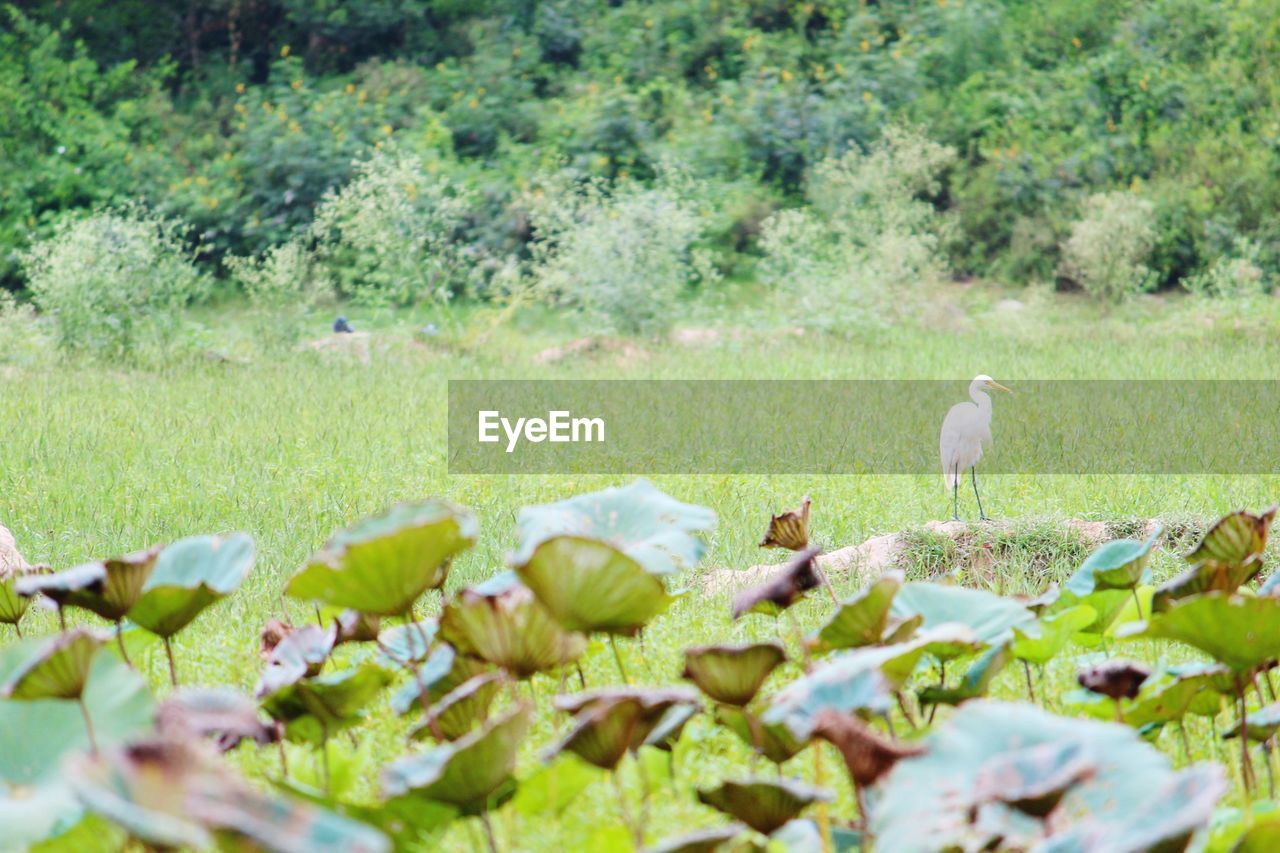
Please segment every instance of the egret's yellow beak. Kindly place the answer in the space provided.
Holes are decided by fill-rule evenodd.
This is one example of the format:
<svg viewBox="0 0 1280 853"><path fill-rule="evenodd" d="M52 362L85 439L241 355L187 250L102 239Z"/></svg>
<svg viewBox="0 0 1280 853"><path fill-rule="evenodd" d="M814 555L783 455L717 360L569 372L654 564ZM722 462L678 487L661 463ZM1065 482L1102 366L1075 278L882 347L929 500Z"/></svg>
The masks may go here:
<svg viewBox="0 0 1280 853"><path fill-rule="evenodd" d="M987 383L987 387L993 390L1002 391L1008 393L1013 393L1010 389L992 380Z"/></svg>

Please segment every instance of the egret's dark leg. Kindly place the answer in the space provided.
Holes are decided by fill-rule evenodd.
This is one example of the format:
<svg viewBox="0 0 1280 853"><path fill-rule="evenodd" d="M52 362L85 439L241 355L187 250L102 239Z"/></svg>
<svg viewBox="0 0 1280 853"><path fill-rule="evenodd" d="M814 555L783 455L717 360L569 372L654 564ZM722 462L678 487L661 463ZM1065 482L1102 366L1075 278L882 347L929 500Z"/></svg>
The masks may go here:
<svg viewBox="0 0 1280 853"><path fill-rule="evenodd" d="M958 514L958 495L959 471L958 466L954 469L953 484L953 520L958 521L960 520Z"/></svg>
<svg viewBox="0 0 1280 853"><path fill-rule="evenodd" d="M980 520L987 520L981 504L981 502L976 481L976 466L971 468L972 482L979 509L979 516Z"/></svg>

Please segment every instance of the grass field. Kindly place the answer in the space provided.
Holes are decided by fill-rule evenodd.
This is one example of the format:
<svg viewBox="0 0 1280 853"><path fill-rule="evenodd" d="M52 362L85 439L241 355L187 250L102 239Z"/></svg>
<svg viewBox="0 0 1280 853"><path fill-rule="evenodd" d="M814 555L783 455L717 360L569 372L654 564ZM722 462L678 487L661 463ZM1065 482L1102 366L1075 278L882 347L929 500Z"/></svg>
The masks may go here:
<svg viewBox="0 0 1280 853"><path fill-rule="evenodd" d="M228 683L251 691L261 669L257 633L266 619L280 615L282 582L333 530L398 500L437 495L473 508L482 520L481 542L455 565L448 589L484 578L505 564L518 508L624 482L626 477L450 477L446 471L445 384L448 378L950 378L961 400L968 377L983 371L1016 388L1019 378L1280 378L1280 303L1205 314L1192 304L1139 303L1105 316L1069 300L1045 297L1014 313L993 310L997 294L974 289L940 318L854 337L808 338L770 330L725 333L695 346L637 342L633 348L538 365L536 352L590 330L557 328L545 317L518 318L466 352L410 343L408 319L369 317L376 342L371 365L291 351L235 362L203 362L154 371L59 363L0 370L0 522L11 528L28 560L61 567L197 533L245 530L259 543L258 565L244 587L175 640L183 683ZM769 515L812 495L816 537L832 548L949 516L950 504L938 476L762 477L704 475L654 478L658 487L684 501L712 506L720 518L704 567L741 568L776 557L755 547ZM989 514L1035 528L1043 519L1209 518L1238 507L1260 508L1280 496L1280 476L988 476L983 493ZM727 594L703 594L693 589L645 632L647 670L634 643L623 648L637 681L672 682L680 671L680 650L691 643L762 638L775 630L770 620L729 621ZM656 761L649 840L718 820L688 792L745 759L749 750L699 717L677 750L674 783ZM495 826L504 850L625 849L615 792L604 783L588 787L557 819L506 808ZM373 795L378 765L401 753L408 724L380 707L352 743L344 738L333 747L340 788L356 799ZM1075 566L1044 552L1031 534L995 569L1007 591L1036 586L1045 575L1066 576ZM530 770L567 719L548 710L556 679L540 676L534 683L542 711L521 763ZM278 773L276 752L242 747L236 761L260 778ZM595 644L584 665L589 684L615 679L609 648ZM167 691L164 655L156 646L140 662L159 694ZM474 827L459 825L442 837L446 848L463 849L481 844ZM1022 675L1011 666L998 682L997 695L1023 695ZM1073 662L1061 658L1049 673L1053 683L1071 687ZM25 624L30 633L54 630L53 614L41 611ZM798 611L806 628L818 622L824 602L810 602ZM630 763L622 775L634 807L641 784ZM852 799L842 779L834 814L850 813ZM1154 564L1158 579L1171 573L1175 557L1162 552ZM796 759L786 772L809 775L808 759ZM1172 735L1165 735L1164 750L1180 762ZM836 578L841 593L854 591L855 580ZM312 773L299 751L294 773ZM304 608L290 604L292 619L306 621ZM666 794L667 783L684 789L679 797Z"/></svg>

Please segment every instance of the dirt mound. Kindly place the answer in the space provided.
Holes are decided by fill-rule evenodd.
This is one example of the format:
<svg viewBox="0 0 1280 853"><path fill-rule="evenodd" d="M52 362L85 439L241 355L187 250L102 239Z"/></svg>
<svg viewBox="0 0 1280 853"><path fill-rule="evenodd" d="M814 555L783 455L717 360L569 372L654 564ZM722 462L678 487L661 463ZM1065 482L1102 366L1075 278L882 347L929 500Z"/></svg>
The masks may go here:
<svg viewBox="0 0 1280 853"><path fill-rule="evenodd" d="M337 333L307 342L298 348L307 349L326 355L333 355L350 358L366 364L370 362L370 336L368 332L353 332L349 333Z"/></svg>
<svg viewBox="0 0 1280 853"><path fill-rule="evenodd" d="M18 550L14 536L6 527L0 524L0 575L15 570L25 570L29 565Z"/></svg>
<svg viewBox="0 0 1280 853"><path fill-rule="evenodd" d="M603 337L582 337L561 346L548 348L536 354L533 358L534 364L553 364L570 358L604 354L617 354L629 361L639 355L640 349L635 344L619 339Z"/></svg>

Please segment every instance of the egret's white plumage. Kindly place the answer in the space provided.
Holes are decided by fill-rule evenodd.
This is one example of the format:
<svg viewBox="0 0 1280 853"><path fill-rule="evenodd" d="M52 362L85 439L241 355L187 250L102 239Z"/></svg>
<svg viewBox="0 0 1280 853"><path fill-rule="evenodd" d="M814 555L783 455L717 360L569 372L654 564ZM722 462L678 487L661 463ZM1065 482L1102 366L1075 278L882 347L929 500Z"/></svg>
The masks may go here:
<svg viewBox="0 0 1280 853"><path fill-rule="evenodd" d="M985 374L976 377L969 385L969 395L972 402L963 402L951 407L943 421L940 436L940 456L946 487L952 491L958 502L958 488L961 476L965 470L973 468L982 457L984 446L990 443L992 439L990 427L992 415L992 403L987 390L1010 391ZM977 494L975 475L975 495ZM982 514L979 497L979 509Z"/></svg>

